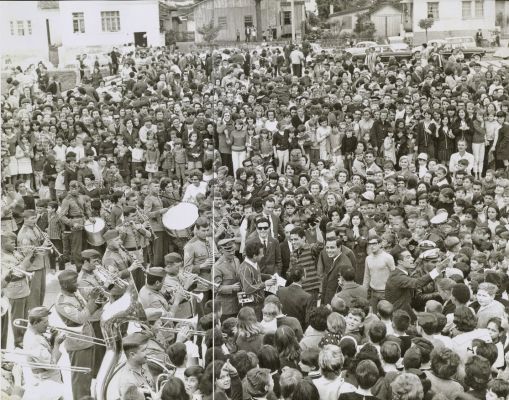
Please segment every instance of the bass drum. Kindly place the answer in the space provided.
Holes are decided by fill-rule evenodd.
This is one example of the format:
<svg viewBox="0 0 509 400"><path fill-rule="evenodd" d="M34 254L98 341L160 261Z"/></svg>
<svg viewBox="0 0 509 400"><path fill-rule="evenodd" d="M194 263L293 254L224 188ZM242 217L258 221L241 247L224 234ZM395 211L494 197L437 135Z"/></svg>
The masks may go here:
<svg viewBox="0 0 509 400"><path fill-rule="evenodd" d="M103 245L105 242L103 238L103 233L105 232L106 226L105 221L101 218L95 216L95 223L93 223L89 220L85 221L84 225L84 229L86 233L87 241L91 246L97 247Z"/></svg>
<svg viewBox="0 0 509 400"><path fill-rule="evenodd" d="M192 237L193 232L192 231L194 224L198 218L198 207L191 203L185 203L183 202L173 207L172 207L163 215L162 220L163 225L170 236L178 238L185 238Z"/></svg>

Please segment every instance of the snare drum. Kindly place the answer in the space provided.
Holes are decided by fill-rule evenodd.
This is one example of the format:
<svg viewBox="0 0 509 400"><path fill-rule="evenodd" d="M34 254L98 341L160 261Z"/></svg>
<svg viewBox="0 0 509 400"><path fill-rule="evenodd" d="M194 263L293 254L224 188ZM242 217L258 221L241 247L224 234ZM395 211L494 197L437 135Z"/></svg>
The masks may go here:
<svg viewBox="0 0 509 400"><path fill-rule="evenodd" d="M186 238L192 236L192 229L194 224L198 218L198 207L191 203L181 203L171 208L163 215L162 222L169 235L178 238Z"/></svg>
<svg viewBox="0 0 509 400"><path fill-rule="evenodd" d="M84 225L84 229L86 233L87 241L90 245L95 247L103 245L105 242L103 238L103 234L105 230L106 226L105 221L101 218L95 216L95 223L93 223L89 220L85 221Z"/></svg>

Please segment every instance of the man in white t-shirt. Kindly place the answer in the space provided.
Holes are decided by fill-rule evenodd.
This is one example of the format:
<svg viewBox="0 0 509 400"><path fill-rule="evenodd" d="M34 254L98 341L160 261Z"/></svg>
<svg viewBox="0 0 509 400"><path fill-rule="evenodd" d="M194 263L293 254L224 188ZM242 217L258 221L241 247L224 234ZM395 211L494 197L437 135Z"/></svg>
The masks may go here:
<svg viewBox="0 0 509 400"><path fill-rule="evenodd" d="M297 45L295 46L293 50L290 54L290 59L292 66L293 75L300 77L302 76L302 65L304 61L304 55Z"/></svg>

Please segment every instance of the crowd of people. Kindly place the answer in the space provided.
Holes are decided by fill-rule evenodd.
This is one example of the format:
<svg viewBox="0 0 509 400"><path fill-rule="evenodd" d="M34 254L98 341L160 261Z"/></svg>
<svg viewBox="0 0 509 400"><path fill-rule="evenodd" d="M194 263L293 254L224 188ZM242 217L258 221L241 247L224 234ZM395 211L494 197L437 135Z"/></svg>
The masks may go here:
<svg viewBox="0 0 509 400"><path fill-rule="evenodd" d="M2 385L2 390L13 398L60 399L67 390L57 365L64 347L70 361L73 399L190 400L226 399L343 400L357 399L404 400L509 399L509 244L509 69L482 68L477 57L467 61L459 48L447 59L435 48L425 48L408 60L391 59L383 64L375 52L356 62L344 51L314 53L305 45L183 53L169 48L148 48L125 52L114 50L110 70L118 79L104 80L100 66L80 67L80 85L64 92L42 65L13 69L2 97L2 349L8 349L10 340L26 357L31 386ZM61 290L53 307L46 307L46 280L55 273ZM12 363L2 362L2 375L9 384ZM67 330L57 330L49 321L58 317ZM72 333L75 328L92 340L86 341Z"/></svg>

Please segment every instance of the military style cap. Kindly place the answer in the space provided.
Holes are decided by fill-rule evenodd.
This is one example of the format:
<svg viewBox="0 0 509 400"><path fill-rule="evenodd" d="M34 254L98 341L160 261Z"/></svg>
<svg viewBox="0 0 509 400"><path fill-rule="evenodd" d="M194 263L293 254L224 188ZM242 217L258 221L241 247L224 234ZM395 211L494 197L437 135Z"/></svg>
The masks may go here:
<svg viewBox="0 0 509 400"><path fill-rule="evenodd" d="M17 239L16 235L12 232L2 232L1 237L1 238L5 240L6 239L11 239L15 240Z"/></svg>
<svg viewBox="0 0 509 400"><path fill-rule="evenodd" d="M147 342L149 339L147 336L139 332L137 332L129 335L123 338L122 341L123 346L139 346Z"/></svg>
<svg viewBox="0 0 509 400"><path fill-rule="evenodd" d="M100 253L96 250L92 249L86 249L88 250L83 250L81 253L82 258L87 259L97 258L101 258L102 257Z"/></svg>
<svg viewBox="0 0 509 400"><path fill-rule="evenodd" d="M109 230L103 234L103 239L107 242L116 238L119 237L119 232L113 229L111 230Z"/></svg>
<svg viewBox="0 0 509 400"><path fill-rule="evenodd" d="M178 262L179 262L183 261L182 257L180 254L176 253L168 253L164 258L165 265L166 264Z"/></svg>
<svg viewBox="0 0 509 400"><path fill-rule="evenodd" d="M153 268L148 268L146 273L149 275L163 278L166 276L166 272L164 268L160 267L151 267Z"/></svg>
<svg viewBox="0 0 509 400"><path fill-rule="evenodd" d="M50 314L49 309L43 306L39 306L41 307L35 307L28 311L28 317L36 317L40 318L48 316Z"/></svg>
<svg viewBox="0 0 509 400"><path fill-rule="evenodd" d="M28 218L33 217L37 215L35 210L29 209L23 211L23 216L24 218Z"/></svg>
<svg viewBox="0 0 509 400"><path fill-rule="evenodd" d="M445 223L448 218L448 213L446 212L442 212L440 213L439 213L432 218L430 219L430 223L435 225L439 225Z"/></svg>
<svg viewBox="0 0 509 400"><path fill-rule="evenodd" d="M77 278L78 277L78 273L74 271L70 270L64 270L58 275L58 279L60 283L63 283L71 281Z"/></svg>
<svg viewBox="0 0 509 400"><path fill-rule="evenodd" d="M218 246L223 247L230 247L233 241L234 243L235 239L236 238L223 238L225 239L221 239L218 243Z"/></svg>
<svg viewBox="0 0 509 400"><path fill-rule="evenodd" d="M423 260L427 261L436 260L439 258L439 249L431 249L423 252L420 256Z"/></svg>

